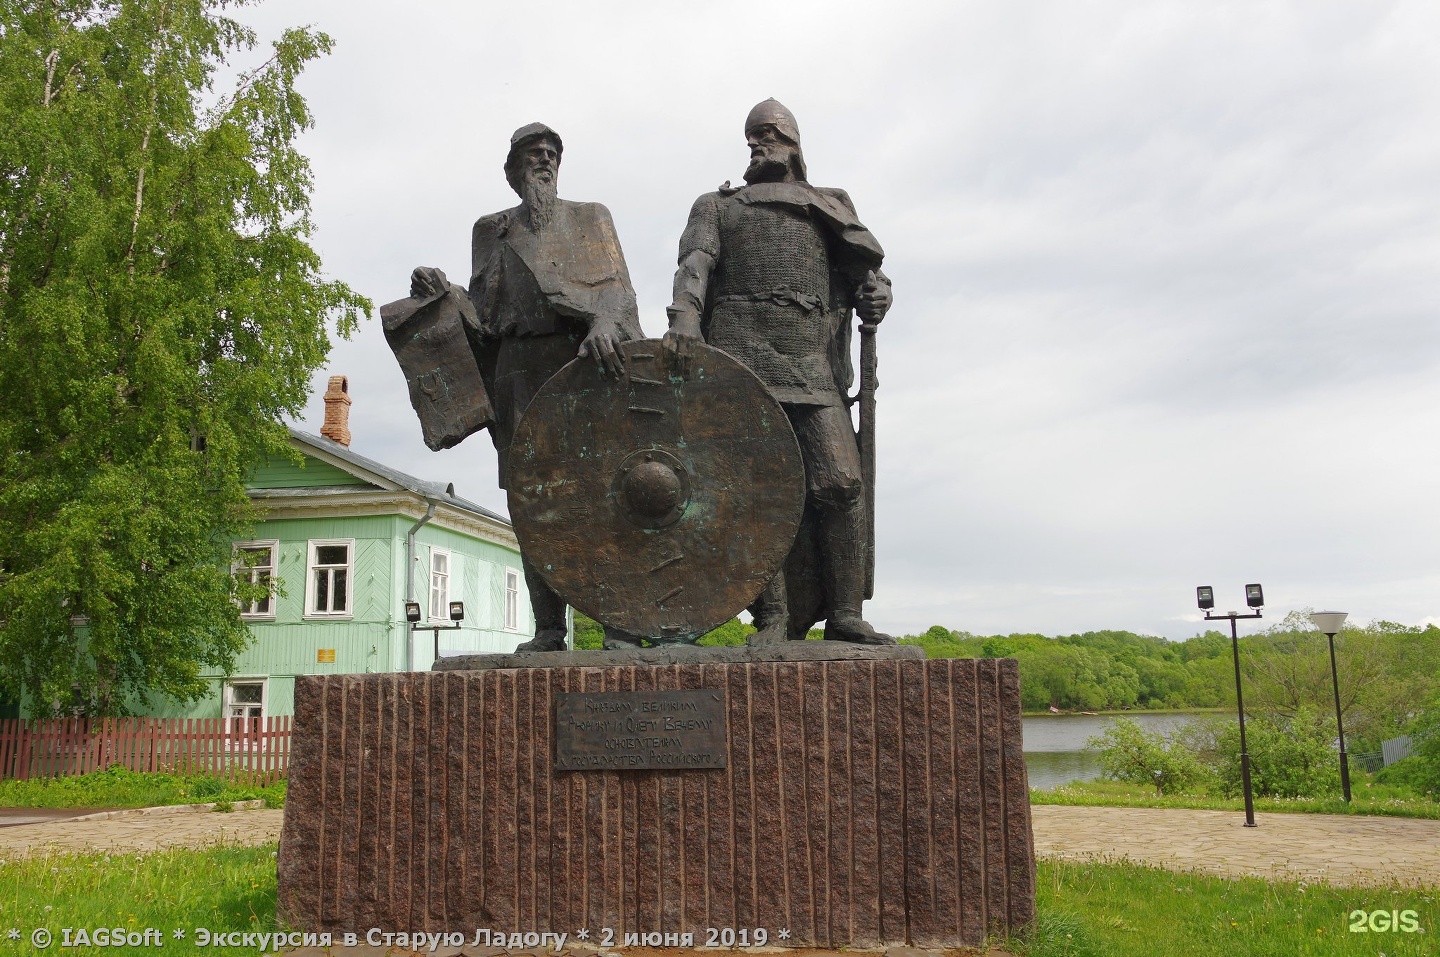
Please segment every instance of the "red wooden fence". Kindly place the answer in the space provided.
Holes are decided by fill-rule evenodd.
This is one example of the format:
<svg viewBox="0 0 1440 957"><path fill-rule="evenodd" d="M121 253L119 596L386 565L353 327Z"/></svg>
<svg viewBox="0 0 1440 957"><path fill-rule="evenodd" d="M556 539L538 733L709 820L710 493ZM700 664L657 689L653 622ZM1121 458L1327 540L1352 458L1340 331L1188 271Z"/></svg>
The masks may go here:
<svg viewBox="0 0 1440 957"><path fill-rule="evenodd" d="M288 765L292 717L283 716L260 719L188 718L0 719L0 779L79 775L118 764L134 771L255 777L267 783L285 776Z"/></svg>

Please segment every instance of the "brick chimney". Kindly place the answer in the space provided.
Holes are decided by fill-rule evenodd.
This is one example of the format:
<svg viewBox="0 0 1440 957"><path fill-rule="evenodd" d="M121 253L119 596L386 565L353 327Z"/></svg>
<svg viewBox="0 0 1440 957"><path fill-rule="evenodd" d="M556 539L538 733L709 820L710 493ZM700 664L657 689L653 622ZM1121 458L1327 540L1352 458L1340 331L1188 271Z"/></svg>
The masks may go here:
<svg viewBox="0 0 1440 957"><path fill-rule="evenodd" d="M348 378L343 376L330 376L324 397L325 405L324 423L321 429L321 435L347 447L352 439L348 426L349 408L352 401L348 393Z"/></svg>

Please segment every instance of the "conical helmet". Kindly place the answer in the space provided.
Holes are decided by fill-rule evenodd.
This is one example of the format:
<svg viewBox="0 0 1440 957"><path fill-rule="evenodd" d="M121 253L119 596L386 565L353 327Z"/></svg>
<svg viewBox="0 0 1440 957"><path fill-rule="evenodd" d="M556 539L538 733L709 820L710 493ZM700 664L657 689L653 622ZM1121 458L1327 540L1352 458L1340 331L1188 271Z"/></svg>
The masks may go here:
<svg viewBox="0 0 1440 957"><path fill-rule="evenodd" d="M755 105L749 113L745 122L745 132L747 136L757 127L771 125L795 146L796 176L803 181L806 177L806 168L800 144L798 125L792 112L777 100L770 98Z"/></svg>

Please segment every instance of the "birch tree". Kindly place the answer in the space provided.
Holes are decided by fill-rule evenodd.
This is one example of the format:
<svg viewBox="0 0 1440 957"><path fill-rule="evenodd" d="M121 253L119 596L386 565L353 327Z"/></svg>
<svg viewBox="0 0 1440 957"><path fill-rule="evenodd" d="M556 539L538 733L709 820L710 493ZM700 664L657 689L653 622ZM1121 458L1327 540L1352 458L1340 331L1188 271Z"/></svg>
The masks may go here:
<svg viewBox="0 0 1440 957"><path fill-rule="evenodd" d="M202 669L228 670L248 638L235 603L246 589L230 573L230 545L253 520L243 481L262 454L285 454L283 416L302 409L311 373L323 364L333 334L348 335L370 304L343 283L325 278L311 240L311 171L295 140L313 121L295 81L306 64L331 49L329 37L310 29L291 30L262 54L251 31L225 14L224 0L0 0L0 550L0 698L20 695L38 712L121 714L156 693L192 700L206 693ZM256 64L223 91L214 80L230 58Z"/></svg>

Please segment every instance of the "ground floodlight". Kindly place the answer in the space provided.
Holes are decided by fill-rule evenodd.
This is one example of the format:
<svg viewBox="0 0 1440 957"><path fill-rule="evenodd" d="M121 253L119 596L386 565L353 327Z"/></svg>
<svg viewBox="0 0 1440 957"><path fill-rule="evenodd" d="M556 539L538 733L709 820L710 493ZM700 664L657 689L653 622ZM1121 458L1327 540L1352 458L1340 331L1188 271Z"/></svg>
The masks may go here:
<svg viewBox="0 0 1440 957"><path fill-rule="evenodd" d="M418 602L410 601L405 603L405 612L406 620L411 623L416 623L421 621L422 615L421 607Z"/></svg>
<svg viewBox="0 0 1440 957"><path fill-rule="evenodd" d="M464 619L465 615L464 610L464 606L462 601L451 601L449 604L449 616L452 621L460 621Z"/></svg>

